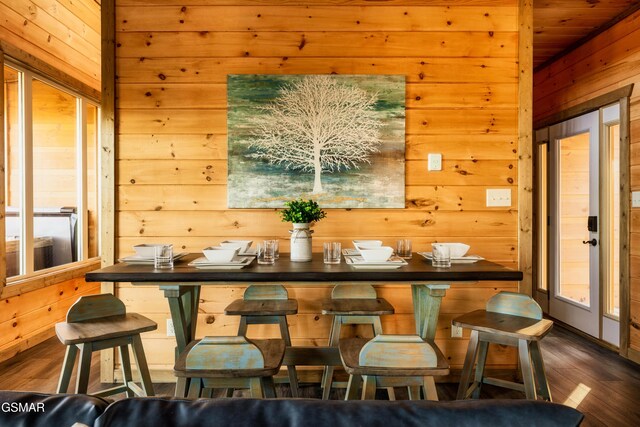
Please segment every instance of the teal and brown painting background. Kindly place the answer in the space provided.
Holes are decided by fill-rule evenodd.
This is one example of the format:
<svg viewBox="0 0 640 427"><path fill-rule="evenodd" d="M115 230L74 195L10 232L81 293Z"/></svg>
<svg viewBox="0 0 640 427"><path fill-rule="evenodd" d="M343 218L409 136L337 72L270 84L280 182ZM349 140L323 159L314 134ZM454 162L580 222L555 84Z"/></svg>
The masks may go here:
<svg viewBox="0 0 640 427"><path fill-rule="evenodd" d="M342 84L356 87L378 96L373 108L375 117L380 121L378 152L371 153L368 158L370 163L359 163L358 168L322 173L322 193L313 194L314 173L288 170L284 166L274 165L265 160L252 157L258 151L250 146L255 137L254 117L265 113L260 107L273 102L279 95L284 86L303 79L305 75L228 75L228 208L266 208L283 207L285 201L297 198L314 198L322 207L345 208L404 208L405 156L405 77L398 75L330 75Z"/></svg>

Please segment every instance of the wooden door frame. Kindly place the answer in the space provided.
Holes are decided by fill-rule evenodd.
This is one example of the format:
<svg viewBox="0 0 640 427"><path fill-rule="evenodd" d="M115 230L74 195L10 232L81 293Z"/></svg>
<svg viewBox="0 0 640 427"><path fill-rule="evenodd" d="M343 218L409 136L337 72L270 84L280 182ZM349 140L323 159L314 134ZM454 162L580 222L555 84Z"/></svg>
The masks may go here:
<svg viewBox="0 0 640 427"><path fill-rule="evenodd" d="M600 96L534 122L533 129L538 130L566 121L617 102L620 104L620 204L620 312L619 316L620 326L620 340L619 355L629 359L630 329L630 290L629 283L630 253L629 248L630 234L630 204L631 198L630 183L630 98L634 84L631 84ZM533 193L534 205L534 220L533 233L534 253L537 253L539 236L538 232L541 220L536 213L539 205L539 190L535 187ZM539 258L535 258L533 272L533 283L537 285L538 281ZM533 150L534 160L534 183L537 179L537 150ZM547 299L549 294L547 290Z"/></svg>

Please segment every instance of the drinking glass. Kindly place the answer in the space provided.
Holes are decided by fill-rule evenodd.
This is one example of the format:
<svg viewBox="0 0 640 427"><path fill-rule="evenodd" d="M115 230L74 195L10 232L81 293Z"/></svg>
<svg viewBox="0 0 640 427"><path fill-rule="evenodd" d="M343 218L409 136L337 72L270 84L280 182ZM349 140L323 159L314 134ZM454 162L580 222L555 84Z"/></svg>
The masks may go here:
<svg viewBox="0 0 640 427"><path fill-rule="evenodd" d="M154 269L169 269L173 268L173 244L168 244L166 245L159 245L155 246L154 251Z"/></svg>
<svg viewBox="0 0 640 427"><path fill-rule="evenodd" d="M340 264L341 260L341 242L325 242L323 245L323 258L325 264Z"/></svg>
<svg viewBox="0 0 640 427"><path fill-rule="evenodd" d="M279 240L277 239L272 240L274 243L274 257L276 260L279 259Z"/></svg>
<svg viewBox="0 0 640 427"><path fill-rule="evenodd" d="M412 247L411 240L409 239L399 239L396 243L396 255L402 258L409 259L412 257Z"/></svg>
<svg viewBox="0 0 640 427"><path fill-rule="evenodd" d="M274 264L275 260L275 240L264 240L262 243L257 245L257 260L258 264Z"/></svg>
<svg viewBox="0 0 640 427"><path fill-rule="evenodd" d="M432 246L432 266L442 268L447 268L451 267L450 248L446 245L438 243L434 243Z"/></svg>

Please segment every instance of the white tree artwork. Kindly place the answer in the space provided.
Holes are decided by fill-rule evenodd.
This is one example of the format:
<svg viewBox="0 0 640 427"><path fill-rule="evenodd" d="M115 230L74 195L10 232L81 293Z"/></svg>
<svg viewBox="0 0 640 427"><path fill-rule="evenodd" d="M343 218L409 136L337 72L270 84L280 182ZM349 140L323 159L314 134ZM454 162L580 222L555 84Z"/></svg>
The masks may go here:
<svg viewBox="0 0 640 427"><path fill-rule="evenodd" d="M227 195L229 208L280 208L288 200L300 198L312 198L325 208L403 208L405 204L404 192L405 170L405 77L401 75L332 75L229 75L227 79L227 133L228 155Z"/></svg>
<svg viewBox="0 0 640 427"><path fill-rule="evenodd" d="M376 116L374 106L377 100L377 93L369 93L356 86L349 85L325 75L309 75L282 88L278 97L270 103L260 108L266 113L253 118L256 128L254 132L255 139L249 146L257 151L251 157L267 160L270 164L283 166L288 170L314 173L312 195L322 193L322 174L358 168L360 163L370 163L370 154L378 151L378 147L381 143L379 129L383 124Z"/></svg>

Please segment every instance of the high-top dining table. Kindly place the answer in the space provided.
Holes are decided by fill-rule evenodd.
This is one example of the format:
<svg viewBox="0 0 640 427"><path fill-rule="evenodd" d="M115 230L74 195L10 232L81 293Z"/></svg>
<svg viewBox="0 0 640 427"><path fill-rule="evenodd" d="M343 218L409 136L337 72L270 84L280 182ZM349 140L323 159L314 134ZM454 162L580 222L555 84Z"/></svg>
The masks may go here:
<svg viewBox="0 0 640 427"><path fill-rule="evenodd" d="M187 264L203 254L194 253L177 260L173 269L154 269L153 265L139 265L120 263L87 273L86 280L90 282L130 282L134 285L155 285L162 289L168 301L177 341L176 355L183 351L190 342L195 339L200 290L202 286L280 284L295 282L297 286L306 283L350 284L355 286L362 284L411 285L416 333L424 339L434 340L441 301L452 282L501 281L521 281L523 276L522 272L483 260L474 263L454 264L449 268L436 268L431 266L431 262L416 253L408 260L408 264L397 269L356 269L343 262L339 264L324 264L322 254L314 254L311 262L291 262L287 253L282 255L273 265L257 264L255 260L249 265L241 269L232 270L222 269L198 269ZM283 365L342 365L336 348L326 347L288 347Z"/></svg>

